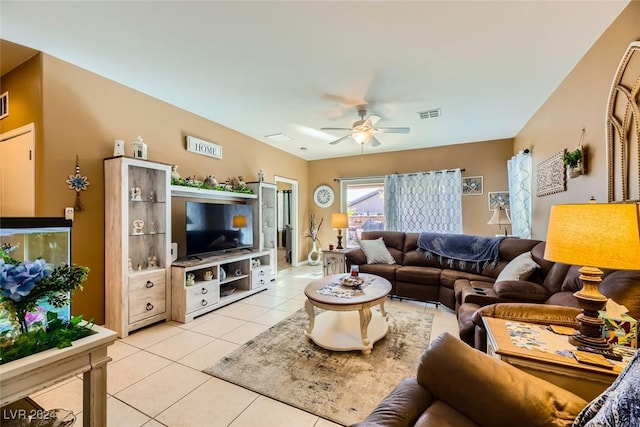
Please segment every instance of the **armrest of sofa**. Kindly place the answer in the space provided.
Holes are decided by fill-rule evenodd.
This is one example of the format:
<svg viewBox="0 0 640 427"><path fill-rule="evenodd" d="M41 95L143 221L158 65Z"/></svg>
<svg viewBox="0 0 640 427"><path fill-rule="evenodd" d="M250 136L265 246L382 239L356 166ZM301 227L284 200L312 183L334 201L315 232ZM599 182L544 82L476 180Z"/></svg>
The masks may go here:
<svg viewBox="0 0 640 427"><path fill-rule="evenodd" d="M364 421L353 425L352 427L382 426L391 427L402 427L414 425L416 421L420 416L431 404L433 399L430 393L417 382L415 378L407 378L398 384L377 406L367 417Z"/></svg>
<svg viewBox="0 0 640 427"><path fill-rule="evenodd" d="M499 303L481 307L472 315L472 320L475 325L484 329L484 325L482 321L482 317L493 317L508 320L547 325L552 324L578 328L578 323L575 317L582 311L579 308L555 305L528 303Z"/></svg>
<svg viewBox="0 0 640 427"><path fill-rule="evenodd" d="M568 426L588 402L570 392L472 348L448 333L443 333L434 340L427 351L423 355L418 370L417 381L432 394L434 399L443 401L481 426Z"/></svg>
<svg viewBox="0 0 640 427"><path fill-rule="evenodd" d="M359 248L348 248L345 253L345 259L348 269L352 265L362 265L367 264L366 256L363 251Z"/></svg>
<svg viewBox="0 0 640 427"><path fill-rule="evenodd" d="M499 298L525 302L545 302L550 296L547 290L543 286L533 282L518 280L512 281L502 281L494 283L493 288Z"/></svg>

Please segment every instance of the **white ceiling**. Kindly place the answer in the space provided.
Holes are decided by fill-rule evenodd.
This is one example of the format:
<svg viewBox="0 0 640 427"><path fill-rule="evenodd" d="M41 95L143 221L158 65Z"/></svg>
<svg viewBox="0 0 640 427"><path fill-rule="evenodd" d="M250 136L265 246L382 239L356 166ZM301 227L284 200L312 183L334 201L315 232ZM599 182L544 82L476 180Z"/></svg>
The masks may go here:
<svg viewBox="0 0 640 427"><path fill-rule="evenodd" d="M381 147L364 146L365 153L392 151L514 137L626 5L629 0L577 1L340 1L231 1L30 2L1 0L0 38L37 49L211 120L307 160L360 154L360 146L350 139L334 146L328 143L345 134L320 131L320 127L349 127L357 118L357 106L367 104L368 111L382 116L377 126L410 126L410 134L380 134ZM440 107L440 118L420 120L417 112ZM286 142L270 142L264 135L283 133L292 139Z"/></svg>

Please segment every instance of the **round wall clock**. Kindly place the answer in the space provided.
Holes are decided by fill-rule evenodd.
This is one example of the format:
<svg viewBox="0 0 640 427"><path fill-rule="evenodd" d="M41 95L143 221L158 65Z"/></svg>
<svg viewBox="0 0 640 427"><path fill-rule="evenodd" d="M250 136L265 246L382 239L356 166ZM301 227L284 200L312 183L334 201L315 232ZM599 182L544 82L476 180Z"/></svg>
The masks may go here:
<svg viewBox="0 0 640 427"><path fill-rule="evenodd" d="M333 190L330 186L326 185L320 185L315 189L314 194L314 200L317 206L322 208L326 208L332 205L334 200L334 194Z"/></svg>

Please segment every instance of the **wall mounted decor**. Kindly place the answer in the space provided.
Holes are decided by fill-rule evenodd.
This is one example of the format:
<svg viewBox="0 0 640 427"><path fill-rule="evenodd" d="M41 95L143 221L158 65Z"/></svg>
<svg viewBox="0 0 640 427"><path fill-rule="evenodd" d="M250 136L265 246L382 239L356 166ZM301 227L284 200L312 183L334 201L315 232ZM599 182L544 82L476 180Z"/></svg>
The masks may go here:
<svg viewBox="0 0 640 427"><path fill-rule="evenodd" d="M537 170L537 195L538 197L560 192L566 191L566 184L565 165L563 161L564 150L553 155L553 156L539 164Z"/></svg>
<svg viewBox="0 0 640 427"><path fill-rule="evenodd" d="M87 190L87 186L90 184L86 176L82 176L80 173L80 169L78 160L78 156L76 156L75 175L69 175L66 182L72 190L76 191L76 197L74 206L75 210L79 211L83 210L83 206L80 200L80 191Z"/></svg>
<svg viewBox="0 0 640 427"><path fill-rule="evenodd" d="M492 211L502 207L505 209L510 209L510 199L508 191L501 191L497 192L488 192L488 203L489 211Z"/></svg>
<svg viewBox="0 0 640 427"><path fill-rule="evenodd" d="M474 176L472 177L462 177L462 195L483 195L483 176Z"/></svg>
<svg viewBox="0 0 640 427"><path fill-rule="evenodd" d="M577 148L571 151L565 151L563 158L564 164L566 165L569 178L576 178L581 175L586 174L587 170L586 166L587 164L586 148L583 144L586 130L583 126Z"/></svg>
<svg viewBox="0 0 640 427"><path fill-rule="evenodd" d="M608 201L623 201L640 200L640 65L640 42L631 42L623 56L612 83L607 111L607 152L608 174Z"/></svg>

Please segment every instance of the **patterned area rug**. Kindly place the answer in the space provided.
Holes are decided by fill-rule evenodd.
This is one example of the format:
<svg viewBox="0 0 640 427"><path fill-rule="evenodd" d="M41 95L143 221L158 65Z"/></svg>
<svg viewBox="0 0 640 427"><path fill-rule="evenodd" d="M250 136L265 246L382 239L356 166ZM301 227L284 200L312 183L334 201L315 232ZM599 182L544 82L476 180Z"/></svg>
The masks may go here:
<svg viewBox="0 0 640 427"><path fill-rule="evenodd" d="M432 314L391 307L387 310L389 314L389 330L386 336L375 344L370 355L363 355L360 351L336 352L325 350L305 338L304 330L308 323L308 317L303 308L245 344L204 371L209 374L274 399L343 425L348 425L364 419L375 407L403 378L414 377L421 354L428 346L433 318Z"/></svg>

